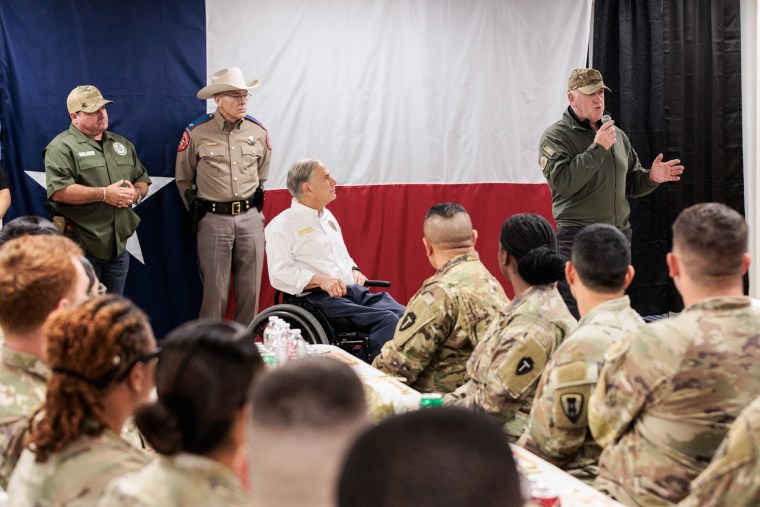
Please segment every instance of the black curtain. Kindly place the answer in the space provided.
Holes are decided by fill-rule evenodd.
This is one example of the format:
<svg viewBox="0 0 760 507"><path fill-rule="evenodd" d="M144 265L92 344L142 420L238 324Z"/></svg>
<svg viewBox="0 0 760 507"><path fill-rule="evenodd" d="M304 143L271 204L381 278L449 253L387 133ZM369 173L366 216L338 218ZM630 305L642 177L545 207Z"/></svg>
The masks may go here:
<svg viewBox="0 0 760 507"><path fill-rule="evenodd" d="M627 133L643 165L648 168L657 154L662 152L666 160L679 157L687 168L681 182L664 184L649 196L631 200L633 235L632 255L636 276L628 292L634 308L643 316L681 310L682 304L668 277L665 256L671 245L670 226L680 211L691 204L708 201L724 202L743 213L743 175L742 168L739 0L618 0L596 0L594 14L593 66L601 71L613 93L607 94L607 107L619 127Z"/></svg>
<svg viewBox="0 0 760 507"><path fill-rule="evenodd" d="M672 222L681 210L696 203L711 201L724 203L744 214L744 187L742 139L740 0L694 0L689 2L665 0L663 6L664 34L665 114L668 151L679 155L687 169L680 183L668 187L668 213ZM681 298L672 290L671 309L676 310L682 308Z"/></svg>

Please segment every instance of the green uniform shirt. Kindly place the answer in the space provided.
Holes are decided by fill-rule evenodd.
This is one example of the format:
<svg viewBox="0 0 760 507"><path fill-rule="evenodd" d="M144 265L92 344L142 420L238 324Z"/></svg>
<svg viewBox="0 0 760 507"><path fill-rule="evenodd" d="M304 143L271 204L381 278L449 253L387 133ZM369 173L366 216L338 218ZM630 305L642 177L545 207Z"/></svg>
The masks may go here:
<svg viewBox="0 0 760 507"><path fill-rule="evenodd" d="M594 485L627 505L668 505L681 500L687 495L690 482L708 465L732 423L744 408L760 394L760 309L753 308L747 297L712 297L692 305L676 317L662 320L641 327L610 348L605 355L605 363L589 405L589 427L596 441L604 448L599 461L599 475Z"/></svg>
<svg viewBox="0 0 760 507"><path fill-rule="evenodd" d="M727 436L716 453L710 465L692 482L689 496L680 503L678 507L755 507L760 505L760 397L758 397L740 415L731 426Z"/></svg>
<svg viewBox="0 0 760 507"><path fill-rule="evenodd" d="M79 184L90 187L105 187L122 180L151 183L146 170L138 158L134 146L125 138L107 131L103 133L102 144L81 132L72 124L69 129L56 136L45 149L44 154L48 200L57 191L74 184ZM138 226L140 219L131 208L118 208L102 202L74 205L50 201L57 212L67 218L84 250L91 256L105 260L110 260L122 254L126 249L126 243Z"/></svg>
<svg viewBox="0 0 760 507"><path fill-rule="evenodd" d="M448 393L460 386L465 380L467 360L494 318L510 303L501 286L480 261L477 251L452 258L431 277L424 282L422 288L413 296L397 326L393 339L387 342L373 364L377 368L390 374L406 378L409 385L418 391Z"/></svg>
<svg viewBox="0 0 760 507"><path fill-rule="evenodd" d="M597 474L597 464L601 449L592 438L588 429L587 408L590 395L596 384L605 353L609 347L621 340L623 336L644 324L643 319L630 306L628 295L601 303L583 316L575 329L556 350L541 377L531 411L528 427L518 443L543 458L575 476L588 482L594 479Z"/></svg>
<svg viewBox="0 0 760 507"><path fill-rule="evenodd" d="M41 359L30 354L12 349L4 346L0 351L1 360L0 365L0 488L7 489L8 481L21 451L19 436L27 426L29 416L44 402L46 391L46 382L49 375L49 369Z"/></svg>
<svg viewBox="0 0 760 507"><path fill-rule="evenodd" d="M161 456L139 471L121 477L112 482L98 505L105 507L111 506L132 507L165 507L176 506L231 507L251 505L251 500L243 488L240 479L227 467L213 460L197 455L182 453L174 456Z"/></svg>
<svg viewBox="0 0 760 507"><path fill-rule="evenodd" d="M9 498L9 507L33 507L45 505L65 505L69 507L89 507L95 505L104 492L110 481L124 474L136 471L148 464L150 458L144 451L134 448L109 430L104 430L102 434L94 437L84 436L70 443L61 451L51 454L44 463L36 463L34 454L28 449L24 450L11 478L8 490Z"/></svg>
<svg viewBox="0 0 760 507"><path fill-rule="evenodd" d="M505 429L511 441L516 441L525 429L537 383L545 366L559 344L575 327L576 321L567 308L554 284L531 286L519 296L495 319L475 349L467 364L468 381L454 392L444 396L444 404L472 408L494 416L506 424Z"/></svg>
<svg viewBox="0 0 760 507"><path fill-rule="evenodd" d="M568 107L561 120L551 126L543 133L539 147L539 164L551 190L553 215L558 226L583 226L599 223L609 224L623 231L629 228L630 208L626 197L640 197L653 191L659 185L650 180L649 171L643 168L625 133L617 127L617 140L612 150L606 150L594 142L595 132L590 128L579 123Z"/></svg>

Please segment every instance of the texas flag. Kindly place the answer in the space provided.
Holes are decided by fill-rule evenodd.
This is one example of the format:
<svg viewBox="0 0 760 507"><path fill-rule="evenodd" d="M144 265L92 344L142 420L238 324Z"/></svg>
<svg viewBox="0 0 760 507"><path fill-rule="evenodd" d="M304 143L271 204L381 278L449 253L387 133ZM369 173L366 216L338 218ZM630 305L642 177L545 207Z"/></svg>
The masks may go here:
<svg viewBox="0 0 760 507"><path fill-rule="evenodd" d="M404 304L433 271L422 249L422 223L426 210L437 202L455 201L467 208L480 235L476 247L488 268L497 275L496 255L500 224L513 213L534 212L551 218L550 194L537 163L540 132L560 118L566 106L566 82L572 68L586 66L592 0L321 0L157 0L151 3L84 0L3 0L0 4L0 148L12 188L12 206L6 219L29 214L47 216L42 150L54 136L69 126L65 97L79 84L95 84L113 104L108 106L110 130L132 140L153 181L148 198L135 208L142 222L129 244L131 263L125 292L150 315L157 337L198 314L201 290L195 240L173 179L176 150L185 125L215 106L195 97L212 72L227 66L240 66L247 80L262 80L249 102L249 112L268 128L273 150L270 178L265 184L267 221L290 205L285 183L287 170L293 161L311 156L323 160L339 183L338 198L329 206L341 224L350 253L368 278L390 279L392 296ZM265 275L262 308L271 304L271 292Z"/></svg>

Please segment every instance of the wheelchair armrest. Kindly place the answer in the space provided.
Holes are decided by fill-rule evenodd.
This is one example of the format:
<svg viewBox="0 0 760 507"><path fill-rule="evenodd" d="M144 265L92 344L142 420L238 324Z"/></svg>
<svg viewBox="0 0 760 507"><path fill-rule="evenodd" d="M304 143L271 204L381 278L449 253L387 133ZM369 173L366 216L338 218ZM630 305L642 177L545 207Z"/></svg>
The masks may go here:
<svg viewBox="0 0 760 507"><path fill-rule="evenodd" d="M371 280L367 279L364 284L364 286L369 287L388 287L392 286L390 281L380 280Z"/></svg>

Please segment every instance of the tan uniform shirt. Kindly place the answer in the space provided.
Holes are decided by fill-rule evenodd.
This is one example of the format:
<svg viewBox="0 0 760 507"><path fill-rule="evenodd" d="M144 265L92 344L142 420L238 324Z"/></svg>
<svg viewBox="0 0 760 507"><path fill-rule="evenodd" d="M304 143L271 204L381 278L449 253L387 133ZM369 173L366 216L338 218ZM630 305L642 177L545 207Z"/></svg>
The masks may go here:
<svg viewBox="0 0 760 507"><path fill-rule="evenodd" d="M176 163L176 184L187 207L185 192L196 182L199 197L210 201L227 202L250 198L258 186L268 178L271 152L267 130L251 116L247 116L233 124L225 120L218 111L212 114L205 115L188 125L178 148Z"/></svg>

